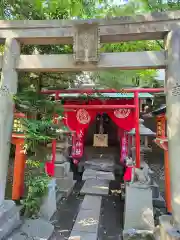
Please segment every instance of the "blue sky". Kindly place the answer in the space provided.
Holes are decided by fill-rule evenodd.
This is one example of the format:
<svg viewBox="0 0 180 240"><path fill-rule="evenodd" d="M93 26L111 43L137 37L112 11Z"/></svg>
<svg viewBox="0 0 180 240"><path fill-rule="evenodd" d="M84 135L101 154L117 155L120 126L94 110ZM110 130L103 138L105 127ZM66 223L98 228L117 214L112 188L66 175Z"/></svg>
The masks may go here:
<svg viewBox="0 0 180 240"><path fill-rule="evenodd" d="M158 71L158 80L165 80L165 71L166 70L162 69Z"/></svg>

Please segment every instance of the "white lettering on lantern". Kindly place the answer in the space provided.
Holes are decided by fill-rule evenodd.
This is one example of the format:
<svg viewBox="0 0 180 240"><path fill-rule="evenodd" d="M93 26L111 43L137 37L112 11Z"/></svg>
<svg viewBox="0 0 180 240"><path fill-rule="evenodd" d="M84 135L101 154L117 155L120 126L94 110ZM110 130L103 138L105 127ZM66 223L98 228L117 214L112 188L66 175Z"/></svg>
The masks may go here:
<svg viewBox="0 0 180 240"><path fill-rule="evenodd" d="M118 118L127 118L128 117L130 113L130 109L118 109L114 110L114 115Z"/></svg>
<svg viewBox="0 0 180 240"><path fill-rule="evenodd" d="M77 112L76 116L78 121L80 122L78 123L84 124L88 124L90 122L91 118L88 112L84 109L79 109Z"/></svg>

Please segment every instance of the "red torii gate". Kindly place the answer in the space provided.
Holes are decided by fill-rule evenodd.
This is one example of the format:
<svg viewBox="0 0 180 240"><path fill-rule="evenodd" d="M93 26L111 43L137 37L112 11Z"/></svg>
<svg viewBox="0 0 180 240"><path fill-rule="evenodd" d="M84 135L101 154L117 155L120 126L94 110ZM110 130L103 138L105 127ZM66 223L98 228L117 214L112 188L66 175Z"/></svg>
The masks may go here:
<svg viewBox="0 0 180 240"><path fill-rule="evenodd" d="M135 111L135 126L136 132L135 136L136 142L136 167L140 169L140 144L139 123L139 109L140 111L139 102L139 93L152 93L163 92L165 88L131 88L127 89L122 89L118 91L119 90L113 89L101 89L97 90L93 89L76 89L56 90L45 90L41 92L44 94L55 94L55 100L59 100L61 97L58 95L65 93L82 93L90 95L96 93L133 93L134 95L134 105L127 105L129 104L123 105L67 105L66 104L65 109L73 109L71 110L83 108L86 109L118 109L123 108L134 109ZM52 152L53 157L52 162L55 162L55 158L56 140L53 141Z"/></svg>

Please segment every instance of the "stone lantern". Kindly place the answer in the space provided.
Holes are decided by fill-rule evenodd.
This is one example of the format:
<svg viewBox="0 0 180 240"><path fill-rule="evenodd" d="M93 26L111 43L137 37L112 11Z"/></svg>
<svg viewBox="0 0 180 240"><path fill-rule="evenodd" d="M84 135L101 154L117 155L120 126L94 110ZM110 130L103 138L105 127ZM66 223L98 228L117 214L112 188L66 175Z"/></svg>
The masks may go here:
<svg viewBox="0 0 180 240"><path fill-rule="evenodd" d="M164 202L160 195L159 188L152 177L153 171L149 168L148 164L144 160L144 156L145 152L149 152L153 150L149 147L148 142L148 137L157 135L143 124L144 120L139 118L140 147L141 168L134 168L134 180L131 184L126 184L125 192L126 194L125 198L124 223L124 228L123 235L124 239L128 239L131 237L127 233L129 229L139 229L143 230L144 237L138 236L134 238L139 239L153 239L150 233L154 231L154 226L153 205L157 207L164 204ZM136 156L136 142L135 135L136 131L134 127L132 130L128 132L129 137L132 137L132 144L129 148L132 153L132 159L135 160Z"/></svg>
<svg viewBox="0 0 180 240"><path fill-rule="evenodd" d="M151 137L156 135L157 134L150 129L144 126L144 121L143 119L139 119L139 123L140 141L140 147L141 163L145 162L144 161L144 156L145 152L151 152L152 150L151 146L150 148L148 142L148 137L152 136ZM136 133L135 127L128 132L128 134L131 138L132 136L132 144L133 145L129 146L129 150L131 150L133 160L135 160L136 154L135 152L136 146L135 131Z"/></svg>

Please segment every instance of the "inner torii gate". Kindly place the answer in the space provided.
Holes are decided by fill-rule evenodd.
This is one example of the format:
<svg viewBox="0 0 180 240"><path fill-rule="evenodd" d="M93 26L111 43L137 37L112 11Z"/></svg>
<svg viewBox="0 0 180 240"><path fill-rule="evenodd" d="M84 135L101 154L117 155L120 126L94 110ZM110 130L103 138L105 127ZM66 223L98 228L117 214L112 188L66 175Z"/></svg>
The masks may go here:
<svg viewBox="0 0 180 240"><path fill-rule="evenodd" d="M35 72L90 71L114 68L119 69L158 69L162 68L166 69L167 114L171 179L172 203L173 220L180 231L180 186L179 182L180 176L180 162L178 158L180 154L180 64L180 11L175 12L169 12L157 13L141 16L130 17L126 16L108 20L78 20L74 21L65 20L61 21L57 20L29 21L0 21L0 40L5 43L5 47L4 56L0 56L0 68L2 69L1 80L0 111L0 204L3 202L5 189L10 147L11 135L11 130L13 118L13 101L9 94L16 94L18 82L18 71L24 71ZM99 49L100 43L109 43L140 40L154 40L157 39L164 39L165 51L133 52L111 53L99 53ZM74 54L54 55L21 55L21 43L26 44L38 44L42 45L55 44L73 44L74 48Z"/></svg>

